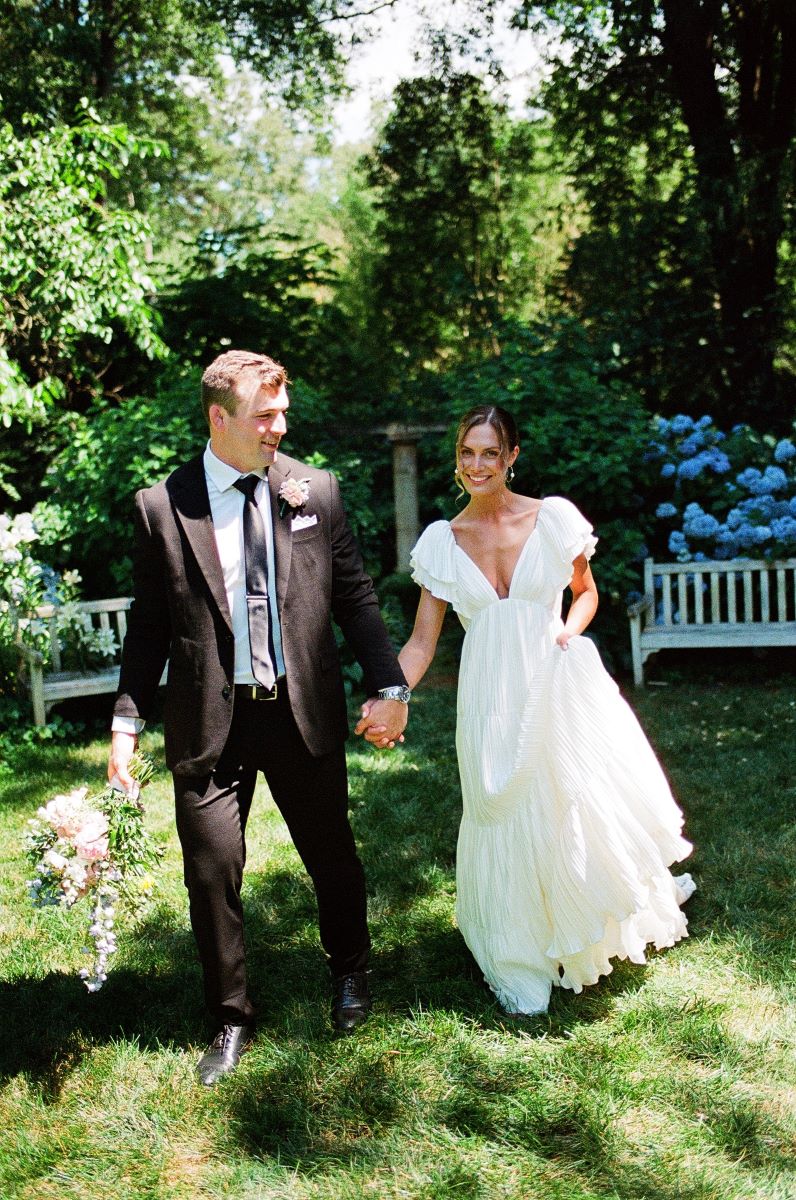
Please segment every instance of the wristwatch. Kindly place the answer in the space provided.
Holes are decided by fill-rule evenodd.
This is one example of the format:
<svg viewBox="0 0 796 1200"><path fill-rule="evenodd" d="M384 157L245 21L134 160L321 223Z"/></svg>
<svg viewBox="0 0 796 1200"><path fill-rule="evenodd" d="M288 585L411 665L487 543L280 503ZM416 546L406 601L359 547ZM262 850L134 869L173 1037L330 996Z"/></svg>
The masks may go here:
<svg viewBox="0 0 796 1200"><path fill-rule="evenodd" d="M394 685L379 690L378 695L379 699L386 700L396 700L408 704L411 698L411 692L408 686L404 685Z"/></svg>

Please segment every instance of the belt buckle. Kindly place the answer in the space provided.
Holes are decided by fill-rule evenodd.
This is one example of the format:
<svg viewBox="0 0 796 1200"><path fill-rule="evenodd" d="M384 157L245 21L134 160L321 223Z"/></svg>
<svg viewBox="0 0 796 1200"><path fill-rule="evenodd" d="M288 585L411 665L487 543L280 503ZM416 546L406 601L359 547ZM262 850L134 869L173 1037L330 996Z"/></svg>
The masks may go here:
<svg viewBox="0 0 796 1200"><path fill-rule="evenodd" d="M260 696L255 693L260 690L265 690L258 686L258 687L253 688L253 699L263 702L275 701L277 698L277 689L278 685L276 681L267 695Z"/></svg>

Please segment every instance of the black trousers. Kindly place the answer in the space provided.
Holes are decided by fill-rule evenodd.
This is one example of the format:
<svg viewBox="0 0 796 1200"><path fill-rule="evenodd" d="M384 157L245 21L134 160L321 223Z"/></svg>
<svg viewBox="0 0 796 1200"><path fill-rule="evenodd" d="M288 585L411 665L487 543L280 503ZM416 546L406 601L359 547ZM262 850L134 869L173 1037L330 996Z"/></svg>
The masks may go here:
<svg viewBox="0 0 796 1200"><path fill-rule="evenodd" d="M258 773L261 769L303 863L314 884L318 908L320 938L334 977L366 969L369 947L364 874L349 822L347 774L343 744L331 754L316 758L309 753L293 720L284 681L280 681L278 698L272 702L236 698L228 742L212 775L200 777L174 777L177 828L182 848L191 922L203 971L206 1005L215 1023L254 1023L255 1009L247 985L241 888L246 854L245 833Z"/></svg>

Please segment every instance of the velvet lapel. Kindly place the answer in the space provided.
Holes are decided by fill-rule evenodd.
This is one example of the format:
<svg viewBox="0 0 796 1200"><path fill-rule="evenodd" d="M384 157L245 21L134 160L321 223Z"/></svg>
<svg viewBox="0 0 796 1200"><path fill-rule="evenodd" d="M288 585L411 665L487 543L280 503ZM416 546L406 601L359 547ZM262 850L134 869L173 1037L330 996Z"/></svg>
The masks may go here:
<svg viewBox="0 0 796 1200"><path fill-rule="evenodd" d="M279 515L278 490L284 480L290 473L290 468L286 472L277 461L268 470L268 482L271 505L274 540L274 551L276 562L276 584L278 608L281 614L284 603L290 570L292 547L291 522L288 513L284 518Z"/></svg>
<svg viewBox="0 0 796 1200"><path fill-rule="evenodd" d="M231 619L219 556L215 539L202 456L188 463L167 482L177 520L181 524L188 542L222 616L231 630Z"/></svg>

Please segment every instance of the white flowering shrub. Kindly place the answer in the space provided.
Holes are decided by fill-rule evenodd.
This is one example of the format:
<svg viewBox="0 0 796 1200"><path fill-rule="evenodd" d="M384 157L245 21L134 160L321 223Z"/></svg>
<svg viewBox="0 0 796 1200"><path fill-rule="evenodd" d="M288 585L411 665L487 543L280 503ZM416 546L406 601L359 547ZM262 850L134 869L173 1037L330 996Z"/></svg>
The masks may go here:
<svg viewBox="0 0 796 1200"><path fill-rule="evenodd" d="M112 631L93 628L89 615L76 610L81 579L77 571L58 574L35 558L32 548L39 536L30 512L12 516L0 512L0 697L14 693L17 681L18 653L15 644L18 634L25 643L41 652L47 665L50 659L50 640L46 624L35 617L35 610L42 604L52 603L59 606L58 631L62 652L62 667L66 670L84 670L101 667L114 659L118 646Z"/></svg>
<svg viewBox="0 0 796 1200"><path fill-rule="evenodd" d="M652 489L657 529L653 534L653 554L658 558L672 557L681 562L742 558L780 559L796 555L796 440L758 434L746 425L736 425L728 434L720 430L709 415L695 421L683 413L669 420L661 418L645 456L657 479Z"/></svg>

